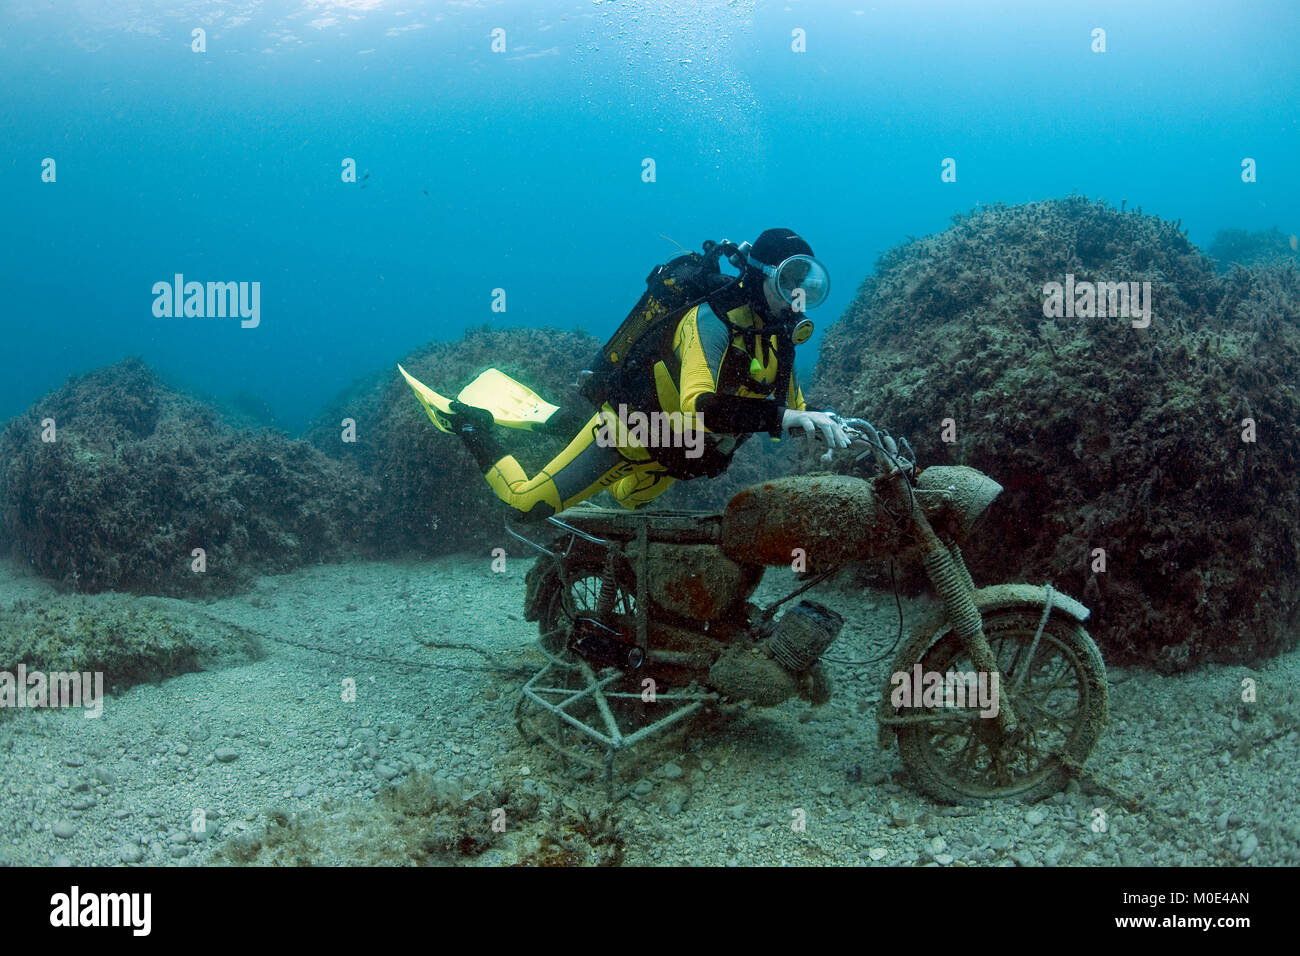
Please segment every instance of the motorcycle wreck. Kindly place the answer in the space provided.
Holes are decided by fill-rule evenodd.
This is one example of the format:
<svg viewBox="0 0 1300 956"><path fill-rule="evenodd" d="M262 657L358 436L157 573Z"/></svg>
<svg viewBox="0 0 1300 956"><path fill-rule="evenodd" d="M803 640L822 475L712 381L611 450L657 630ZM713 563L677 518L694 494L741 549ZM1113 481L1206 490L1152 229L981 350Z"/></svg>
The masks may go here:
<svg viewBox="0 0 1300 956"><path fill-rule="evenodd" d="M525 737L552 745L566 761L602 770L613 794L615 758L689 727L694 716L734 703L770 708L797 696L816 706L831 700L832 688L824 658L845 626L837 611L801 596L841 567L890 559L921 564L938 599L936 610L904 637L883 680L876 715L882 748L897 740L901 759L917 789L942 802L963 803L1010 797L1037 799L1058 791L1086 760L1107 721L1106 677L1100 653L1083 626L1089 610L1052 586L1012 583L976 589L959 547L1002 489L993 479L967 466L917 467L910 447L860 419L844 419L842 426L876 470L870 477L834 474L803 475L766 482L739 492L721 513L574 508L549 523L555 534L544 544L519 536L542 552L527 577L526 618L538 622L545 665L522 689L515 717ZM806 567L800 586L763 608L752 601L766 567Z"/></svg>

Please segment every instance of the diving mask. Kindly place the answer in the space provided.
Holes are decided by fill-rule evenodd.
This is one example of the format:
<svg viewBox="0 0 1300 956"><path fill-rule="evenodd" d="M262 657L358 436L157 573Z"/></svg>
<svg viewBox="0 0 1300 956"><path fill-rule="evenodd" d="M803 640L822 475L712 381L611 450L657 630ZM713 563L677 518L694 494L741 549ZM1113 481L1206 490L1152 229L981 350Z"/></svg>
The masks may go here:
<svg viewBox="0 0 1300 956"><path fill-rule="evenodd" d="M748 263L765 276L765 283L775 295L788 304L798 313L819 306L829 294L830 284L829 274L823 265L811 256L797 255L787 258L775 266L770 266L749 256Z"/></svg>

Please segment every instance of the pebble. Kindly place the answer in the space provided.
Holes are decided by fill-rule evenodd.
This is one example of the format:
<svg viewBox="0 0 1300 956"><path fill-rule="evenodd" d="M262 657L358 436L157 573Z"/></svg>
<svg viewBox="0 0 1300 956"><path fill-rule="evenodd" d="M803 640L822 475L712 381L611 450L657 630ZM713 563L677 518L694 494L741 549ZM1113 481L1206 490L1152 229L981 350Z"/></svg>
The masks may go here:
<svg viewBox="0 0 1300 956"><path fill-rule="evenodd" d="M1256 852L1258 848L1258 840L1255 834L1251 831L1244 839L1238 852L1239 858L1244 861L1250 859Z"/></svg>
<svg viewBox="0 0 1300 956"><path fill-rule="evenodd" d="M80 767L84 765L84 761L81 757L71 756L64 758L63 763L69 767Z"/></svg>
<svg viewBox="0 0 1300 956"><path fill-rule="evenodd" d="M683 774L683 769L675 763L670 762L664 765L660 768L659 773L663 778L671 780L680 778Z"/></svg>
<svg viewBox="0 0 1300 956"><path fill-rule="evenodd" d="M884 859L888 854L888 849L881 847L876 847L869 850L868 856L873 861L879 861Z"/></svg>
<svg viewBox="0 0 1300 956"><path fill-rule="evenodd" d="M728 808L726 812L732 819L741 820L745 818L748 813L748 807L744 804L738 804Z"/></svg>
<svg viewBox="0 0 1300 956"><path fill-rule="evenodd" d="M68 839L75 835L75 827L70 821L64 820L60 820L54 824L52 831L54 836L60 839Z"/></svg>
<svg viewBox="0 0 1300 956"><path fill-rule="evenodd" d="M235 749L228 747L221 747L216 750L213 755L216 760L223 763L230 763L237 759L239 755Z"/></svg>
<svg viewBox="0 0 1300 956"><path fill-rule="evenodd" d="M293 792L293 796L300 798L307 797L314 791L314 787L311 783L303 782L298 785Z"/></svg>
<svg viewBox="0 0 1300 956"><path fill-rule="evenodd" d="M189 754L190 750L189 746L183 743L179 743L175 749L175 753L179 756L186 756Z"/></svg>
<svg viewBox="0 0 1300 956"><path fill-rule="evenodd" d="M118 848L117 853L118 859L127 864L135 864L140 862L143 857L143 852L141 847L137 845L125 845Z"/></svg>
<svg viewBox="0 0 1300 956"><path fill-rule="evenodd" d="M1034 808L1029 811L1025 817L1026 822L1031 826L1037 826L1044 822L1046 818L1046 814L1042 809Z"/></svg>
<svg viewBox="0 0 1300 956"><path fill-rule="evenodd" d="M640 796L645 796L652 792L654 786L653 782L647 779L642 779L635 784L632 789L633 793Z"/></svg>
<svg viewBox="0 0 1300 956"><path fill-rule="evenodd" d="M934 856L935 863L946 866L952 864L955 858L951 854L941 853Z"/></svg>
<svg viewBox="0 0 1300 956"><path fill-rule="evenodd" d="M177 859L187 856L189 852L187 848L183 845L173 845L170 849L169 853L172 858Z"/></svg>
<svg viewBox="0 0 1300 956"><path fill-rule="evenodd" d="M72 810L83 811L89 809L96 805L97 800L93 797L88 796L79 798L72 803Z"/></svg>
<svg viewBox="0 0 1300 956"><path fill-rule="evenodd" d="M346 749L349 745L349 739L345 736L339 736L334 739L333 744L336 749Z"/></svg>
<svg viewBox="0 0 1300 956"><path fill-rule="evenodd" d="M398 775L398 770L386 764L380 763L375 765L374 770L376 775L385 780L390 780Z"/></svg>

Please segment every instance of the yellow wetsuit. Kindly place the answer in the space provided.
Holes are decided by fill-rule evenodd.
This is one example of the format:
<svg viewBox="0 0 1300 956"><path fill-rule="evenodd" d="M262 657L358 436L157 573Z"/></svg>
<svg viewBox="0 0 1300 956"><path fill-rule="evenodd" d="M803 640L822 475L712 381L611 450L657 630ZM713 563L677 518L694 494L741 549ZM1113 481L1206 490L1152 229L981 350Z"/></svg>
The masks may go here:
<svg viewBox="0 0 1300 956"><path fill-rule="evenodd" d="M545 518L608 489L621 505L632 509L661 495L676 479L716 474L725 468L736 448L754 432L778 434L784 408L806 410L804 399L792 369L784 402L772 395L781 379L777 336L762 331L762 321L747 305L729 311L724 324L705 303L689 310L676 326L668 355L650 357L626 396L615 396L587 420L566 448L531 478L512 455L489 454L480 462L489 485L503 501L532 519ZM681 436L682 428L703 427L693 443L701 452L693 457L689 442L662 441L666 433L652 429L660 442L638 440L633 413L661 413L653 420Z"/></svg>

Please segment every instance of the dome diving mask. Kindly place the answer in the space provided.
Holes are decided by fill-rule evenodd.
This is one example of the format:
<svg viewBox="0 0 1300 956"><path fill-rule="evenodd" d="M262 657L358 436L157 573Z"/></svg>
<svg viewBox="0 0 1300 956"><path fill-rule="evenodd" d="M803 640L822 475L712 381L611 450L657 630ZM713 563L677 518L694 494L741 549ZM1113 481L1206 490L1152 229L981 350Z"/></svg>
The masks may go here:
<svg viewBox="0 0 1300 956"><path fill-rule="evenodd" d="M829 294L830 284L829 274L823 265L813 257L805 255L796 255L787 258L775 266L770 266L750 256L748 260L749 264L764 275L766 284L776 297L788 304L798 313L819 306Z"/></svg>

